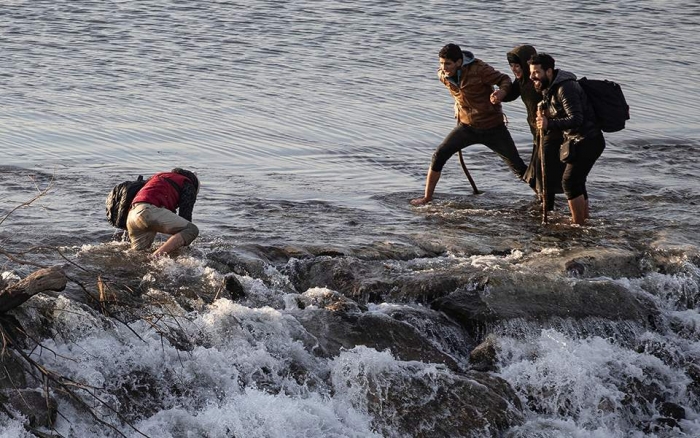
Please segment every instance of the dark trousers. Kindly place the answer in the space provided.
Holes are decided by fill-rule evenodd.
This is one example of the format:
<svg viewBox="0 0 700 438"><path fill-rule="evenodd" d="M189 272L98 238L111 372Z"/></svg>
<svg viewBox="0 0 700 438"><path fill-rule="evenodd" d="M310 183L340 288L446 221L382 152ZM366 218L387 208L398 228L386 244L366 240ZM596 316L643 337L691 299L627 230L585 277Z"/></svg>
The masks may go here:
<svg viewBox="0 0 700 438"><path fill-rule="evenodd" d="M542 144L544 147L544 157L546 181L547 201L547 207L549 210L553 209L555 194L560 193L564 193L562 186L562 179L565 168L565 164L560 161L559 152L563 137L561 131L548 130L542 138ZM542 193L542 170L539 133L533 128L533 149L530 164L525 174L524 179L538 195Z"/></svg>
<svg viewBox="0 0 700 438"><path fill-rule="evenodd" d="M581 195L588 199L586 188L587 177L596 161L601 155L605 147L605 141L602 134L591 137L585 138L580 142L576 144L575 154L575 160L571 163L567 163L562 180L562 185L568 200L573 199Z"/></svg>
<svg viewBox="0 0 700 438"><path fill-rule="evenodd" d="M520 157L513 140L506 126L504 125L489 129L476 129L468 126L460 124L454 128L437 148L432 157L431 170L441 172L444 165L450 157L462 149L474 144L483 144L498 154L518 178L522 178L527 166Z"/></svg>

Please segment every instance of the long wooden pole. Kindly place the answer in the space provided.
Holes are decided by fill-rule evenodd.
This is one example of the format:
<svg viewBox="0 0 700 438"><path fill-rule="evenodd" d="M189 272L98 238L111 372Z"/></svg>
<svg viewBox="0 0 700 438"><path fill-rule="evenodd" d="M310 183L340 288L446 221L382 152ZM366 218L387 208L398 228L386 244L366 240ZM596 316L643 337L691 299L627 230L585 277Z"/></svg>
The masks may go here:
<svg viewBox="0 0 700 438"><path fill-rule="evenodd" d="M477 189L475 182L469 172L464 161L462 151L460 150L459 149L458 154L460 163L463 170L473 190L474 195L475 194L479 194L484 193Z"/></svg>
<svg viewBox="0 0 700 438"><path fill-rule="evenodd" d="M545 167L545 129L538 129L539 145L539 150L541 170L541 183L542 205L542 224L548 224L547 199L547 183ZM544 116L544 103L540 102L538 105L538 109Z"/></svg>

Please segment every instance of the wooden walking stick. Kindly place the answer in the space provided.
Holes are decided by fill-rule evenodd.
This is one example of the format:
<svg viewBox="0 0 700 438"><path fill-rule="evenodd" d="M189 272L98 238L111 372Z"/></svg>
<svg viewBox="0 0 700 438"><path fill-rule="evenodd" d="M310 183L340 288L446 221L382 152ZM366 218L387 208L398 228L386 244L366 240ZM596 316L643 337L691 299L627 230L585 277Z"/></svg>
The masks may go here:
<svg viewBox="0 0 700 438"><path fill-rule="evenodd" d="M538 129L538 137L541 172L541 184L542 206L542 224L548 224L547 201L547 190L545 164L545 159L544 142L545 133L544 129ZM538 110L543 117L544 115L544 102L538 102Z"/></svg>
<svg viewBox="0 0 700 438"><path fill-rule="evenodd" d="M463 170L472 188L474 195L484 193L477 189L477 187L467 168L463 158L463 155L461 150L459 150L458 153L460 163Z"/></svg>

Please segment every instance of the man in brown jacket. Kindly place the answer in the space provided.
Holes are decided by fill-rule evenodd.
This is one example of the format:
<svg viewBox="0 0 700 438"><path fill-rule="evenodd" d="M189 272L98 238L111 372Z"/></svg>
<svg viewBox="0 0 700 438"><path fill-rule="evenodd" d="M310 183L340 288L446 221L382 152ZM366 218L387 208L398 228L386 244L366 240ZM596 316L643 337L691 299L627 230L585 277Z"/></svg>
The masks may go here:
<svg viewBox="0 0 700 438"><path fill-rule="evenodd" d="M440 67L438 71L438 78L449 90L455 101L455 114L458 124L437 148L433 155L425 186L424 197L412 200L411 204L416 206L425 204L431 201L444 164L454 154L465 147L475 144L484 144L499 155L515 174L521 179L527 167L520 157L513 140L504 122L500 102L510 90L512 83L508 76L497 71L487 64L473 56L471 52L463 51L456 44L448 44L439 51ZM493 91L493 85L498 86L499 90Z"/></svg>

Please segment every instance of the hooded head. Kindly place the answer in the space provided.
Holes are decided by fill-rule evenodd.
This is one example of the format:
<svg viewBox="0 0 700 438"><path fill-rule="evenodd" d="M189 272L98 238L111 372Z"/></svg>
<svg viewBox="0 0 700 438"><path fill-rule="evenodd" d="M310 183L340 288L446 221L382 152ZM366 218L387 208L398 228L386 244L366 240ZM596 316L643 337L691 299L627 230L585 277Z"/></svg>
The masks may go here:
<svg viewBox="0 0 700 438"><path fill-rule="evenodd" d="M523 82L527 81L529 76L529 67L528 62L532 56L537 55L536 49L530 45L521 45L514 48L514 49L507 53L507 59L513 73L518 81Z"/></svg>

